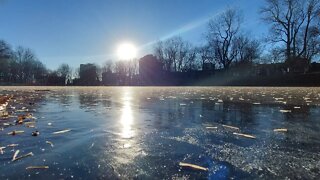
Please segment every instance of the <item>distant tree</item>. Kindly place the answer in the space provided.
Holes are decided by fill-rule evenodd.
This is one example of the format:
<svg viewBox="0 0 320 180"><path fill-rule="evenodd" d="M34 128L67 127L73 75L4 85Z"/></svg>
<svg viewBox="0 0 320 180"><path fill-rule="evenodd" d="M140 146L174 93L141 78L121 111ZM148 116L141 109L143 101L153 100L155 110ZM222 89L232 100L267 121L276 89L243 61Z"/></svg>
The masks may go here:
<svg viewBox="0 0 320 180"><path fill-rule="evenodd" d="M155 44L154 49L154 55L158 58L156 59L160 59L158 60L163 63L163 69L167 71L170 71L170 66L171 66L166 60L164 50L164 45L163 41L159 41Z"/></svg>
<svg viewBox="0 0 320 180"><path fill-rule="evenodd" d="M240 35L236 40L236 46L238 50L238 55L236 60L238 64L251 64L260 57L261 51L261 45L260 41L251 39L247 36L243 35Z"/></svg>
<svg viewBox="0 0 320 180"><path fill-rule="evenodd" d="M133 59L129 61L128 60L127 67L128 71L128 75L130 83L132 83L132 81L135 75L137 75L139 71L138 66L139 62L138 64L138 59Z"/></svg>
<svg viewBox="0 0 320 180"><path fill-rule="evenodd" d="M308 0L304 1L298 0L266 0L266 5L260 10L263 15L263 20L271 25L270 34L269 40L274 43L279 43L284 45L286 60L294 59L302 57L311 60L313 56L320 52L313 49L315 41L319 41L319 27L316 22L319 22L320 6L320 0Z"/></svg>
<svg viewBox="0 0 320 180"><path fill-rule="evenodd" d="M181 40L178 47L178 54L177 63L177 67L176 71L184 71L182 70L186 69L187 62L189 53L190 53L191 49L191 44L189 42L183 41L181 38Z"/></svg>
<svg viewBox="0 0 320 180"><path fill-rule="evenodd" d="M20 82L19 81L19 76L18 76L20 68L21 68L19 64L15 59L14 57L13 57L10 62L10 81L14 83Z"/></svg>
<svg viewBox="0 0 320 180"><path fill-rule="evenodd" d="M3 40L0 40L0 56L1 60L3 58L9 58L12 54L12 50L9 44Z"/></svg>
<svg viewBox="0 0 320 180"><path fill-rule="evenodd" d="M188 57L189 53L192 48L191 44L185 41L180 37L172 37L163 42L164 41L160 41L155 45L154 49L154 53L157 58L162 62L164 66L164 70L168 71L179 72L185 70Z"/></svg>
<svg viewBox="0 0 320 180"><path fill-rule="evenodd" d="M46 79L47 70L44 64L40 62L32 51L32 50L27 48L19 47L14 51L11 48L5 41L0 40L0 81L3 81L13 83L32 83L32 84L36 83L38 84L45 83Z"/></svg>
<svg viewBox="0 0 320 180"><path fill-rule="evenodd" d="M36 79L45 76L46 72L46 69L44 65L40 62L32 51L32 50L28 48L18 47L14 53L14 59L15 63L14 64L18 67L11 67L16 69L17 77L21 83L36 83L34 82L41 79Z"/></svg>
<svg viewBox="0 0 320 180"><path fill-rule="evenodd" d="M10 78L10 68L11 62L10 64L12 53L12 52L11 48L9 44L2 40L0 40L0 82L3 81L8 81Z"/></svg>
<svg viewBox="0 0 320 180"><path fill-rule="evenodd" d="M76 67L72 73L72 79L71 82L72 80L72 85L80 85L81 84L80 81L80 67L77 67L77 69Z"/></svg>
<svg viewBox="0 0 320 180"><path fill-rule="evenodd" d="M126 62L124 61L117 61L115 64L115 72L117 79L118 85L123 85L127 82L126 81L127 77L126 79L128 73L127 71Z"/></svg>
<svg viewBox="0 0 320 180"><path fill-rule="evenodd" d="M101 69L100 65L96 64L93 64L96 66L96 69L97 81L101 82L102 76L102 67Z"/></svg>
<svg viewBox="0 0 320 180"><path fill-rule="evenodd" d="M184 66L184 70L188 72L188 71L197 70L199 69L199 63L197 62L198 50L196 47L189 47L189 48L186 52L185 62Z"/></svg>
<svg viewBox="0 0 320 180"><path fill-rule="evenodd" d="M233 61L235 61L238 55L237 40L240 33L240 29L242 21L242 17L241 13L237 10L233 9L228 9L222 13L216 18L209 21L207 36L208 44L213 48L214 54L214 58L216 62L222 65L224 69L228 69Z"/></svg>
<svg viewBox="0 0 320 180"><path fill-rule="evenodd" d="M57 71L57 75L63 78L64 78L64 81L66 85L68 81L69 82L70 82L72 77L72 71L69 65L64 63L65 64L61 64L58 68Z"/></svg>
<svg viewBox="0 0 320 180"><path fill-rule="evenodd" d="M38 60L34 62L33 67L34 65L33 69L33 73L34 81L38 84L45 84L47 80L48 71L44 64Z"/></svg>
<svg viewBox="0 0 320 180"><path fill-rule="evenodd" d="M284 62L286 58L285 55L286 57L285 53L282 48L276 47L273 48L268 52L261 57L260 62L261 63L263 64L278 63Z"/></svg>
<svg viewBox="0 0 320 180"><path fill-rule="evenodd" d="M215 57L214 53L215 53L213 48L209 45L205 45L198 48L199 60L202 71L204 68L204 64L206 63L210 63L215 64Z"/></svg>
<svg viewBox="0 0 320 180"><path fill-rule="evenodd" d="M56 71L49 71L47 77L46 76L47 80L47 84L46 82L47 85L60 86L64 86L65 84L65 78L55 70Z"/></svg>
<svg viewBox="0 0 320 180"><path fill-rule="evenodd" d="M180 45L181 41L181 38L179 37L174 37L169 39L164 42L164 48L165 62L166 68L168 71L172 71L176 72L177 70L178 53L178 49Z"/></svg>
<svg viewBox="0 0 320 180"><path fill-rule="evenodd" d="M114 68L114 64L112 60L108 60L103 64L102 69L102 73L107 72L112 72Z"/></svg>
<svg viewBox="0 0 320 180"><path fill-rule="evenodd" d="M80 77L80 68L79 67L75 69L72 74L74 80L75 79L79 79Z"/></svg>

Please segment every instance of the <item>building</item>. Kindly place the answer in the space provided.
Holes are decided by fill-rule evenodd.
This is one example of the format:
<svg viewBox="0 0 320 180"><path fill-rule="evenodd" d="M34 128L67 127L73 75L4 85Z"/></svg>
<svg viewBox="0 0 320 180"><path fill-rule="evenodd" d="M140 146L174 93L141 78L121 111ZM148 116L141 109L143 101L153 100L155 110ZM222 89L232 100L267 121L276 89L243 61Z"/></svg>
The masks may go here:
<svg viewBox="0 0 320 180"><path fill-rule="evenodd" d="M152 84L158 84L160 83L163 72L163 65L155 56L151 55L147 55L145 56L139 60L139 75L140 83L141 85Z"/></svg>
<svg viewBox="0 0 320 180"><path fill-rule="evenodd" d="M102 75L102 85L118 85L117 82L117 78L115 73L112 73L111 69L110 71L103 72Z"/></svg>
<svg viewBox="0 0 320 180"><path fill-rule="evenodd" d="M80 69L79 74L80 78L79 81L80 85L98 85L99 83L99 77L98 79L97 69L96 65L88 63L89 64L80 64Z"/></svg>

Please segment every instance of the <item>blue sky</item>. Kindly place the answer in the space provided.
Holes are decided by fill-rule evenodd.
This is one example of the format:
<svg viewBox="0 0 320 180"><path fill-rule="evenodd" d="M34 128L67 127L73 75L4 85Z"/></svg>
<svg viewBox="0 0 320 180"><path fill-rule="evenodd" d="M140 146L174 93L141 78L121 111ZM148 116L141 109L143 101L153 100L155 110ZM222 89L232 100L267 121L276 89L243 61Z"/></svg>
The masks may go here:
<svg viewBox="0 0 320 180"><path fill-rule="evenodd" d="M178 35L196 45L204 42L204 33L206 30L208 19L215 16L220 12L229 7L238 8L242 10L244 17L244 22L243 27L246 32L258 38L263 38L267 31L266 25L260 20L259 9L263 4L265 0L0 0L0 20L1 24L0 33L0 38L10 43L14 48L20 45L33 49L39 59L49 68L54 69L60 64L65 62L69 64L73 67L77 67L81 63L94 63L101 64L109 59L115 59L114 54L118 45L123 42L129 41L141 48L138 55L142 56L148 53L152 52L152 43L172 36Z"/></svg>

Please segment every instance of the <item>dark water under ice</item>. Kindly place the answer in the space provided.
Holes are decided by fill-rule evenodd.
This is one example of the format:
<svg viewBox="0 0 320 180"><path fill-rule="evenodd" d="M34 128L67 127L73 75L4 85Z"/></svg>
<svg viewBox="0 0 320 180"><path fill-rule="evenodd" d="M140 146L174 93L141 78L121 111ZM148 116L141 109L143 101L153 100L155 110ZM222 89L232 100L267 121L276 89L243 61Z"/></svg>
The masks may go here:
<svg viewBox="0 0 320 180"><path fill-rule="evenodd" d="M198 179L258 179L284 178L301 179L318 179L320 174L320 88L265 88L209 87L123 87L62 88L42 87L51 91L35 91L38 87L0 87L0 95L13 94L14 98L8 103L7 110L12 115L8 118L0 118L0 147L6 147L0 157L0 179L142 179L177 179L181 178ZM36 121L35 128L29 128L24 125L15 125L16 116L30 112ZM192 163L209 169L205 171L179 167L179 162ZM15 150L20 150L19 156L31 152L35 155L11 162ZM29 166L44 166L49 166L49 169L41 169L25 170ZM247 134L257 137L253 139L235 135L234 132ZM6 133L15 130L23 130L24 133L13 136ZM72 130L62 134L51 134L64 129ZM41 133L38 137L31 136L31 132L37 130ZM273 132L277 128L287 129L287 132ZM224 125L238 127L239 130L222 126ZM10 144L19 144L14 147L7 147ZM53 142L53 148L46 141Z"/></svg>

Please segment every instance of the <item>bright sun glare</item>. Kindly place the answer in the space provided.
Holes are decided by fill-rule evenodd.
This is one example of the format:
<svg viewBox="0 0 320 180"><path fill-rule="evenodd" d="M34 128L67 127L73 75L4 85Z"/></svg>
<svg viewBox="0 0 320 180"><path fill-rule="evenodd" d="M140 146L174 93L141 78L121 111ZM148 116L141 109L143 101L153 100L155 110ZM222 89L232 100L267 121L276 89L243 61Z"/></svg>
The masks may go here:
<svg viewBox="0 0 320 180"><path fill-rule="evenodd" d="M123 43L118 46L117 53L119 59L122 60L130 60L136 57L137 53L136 47L133 44L129 43Z"/></svg>

